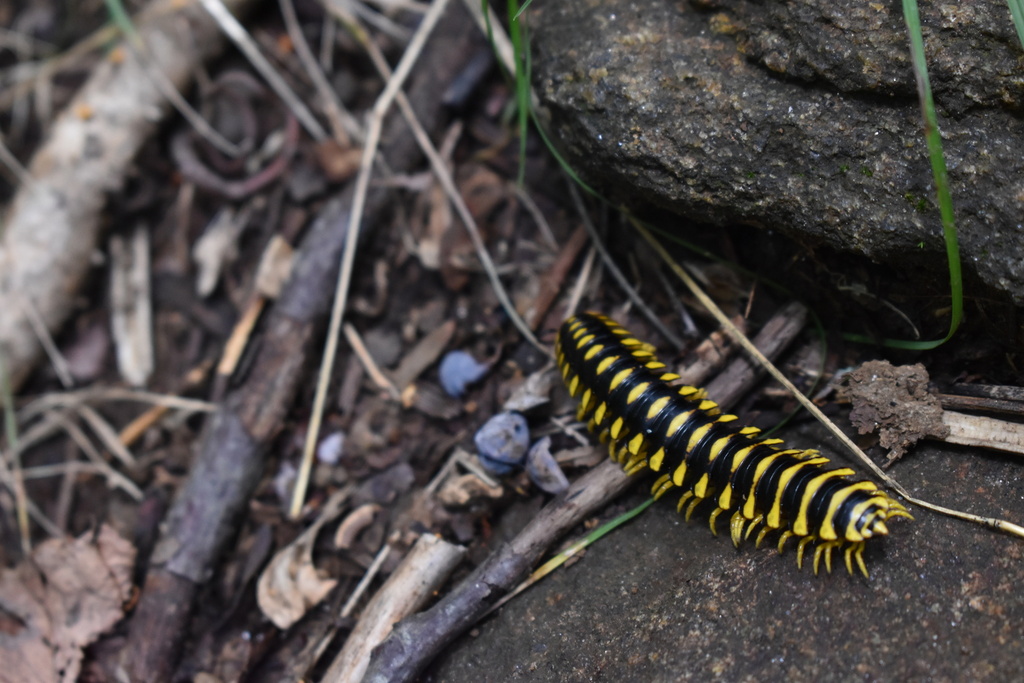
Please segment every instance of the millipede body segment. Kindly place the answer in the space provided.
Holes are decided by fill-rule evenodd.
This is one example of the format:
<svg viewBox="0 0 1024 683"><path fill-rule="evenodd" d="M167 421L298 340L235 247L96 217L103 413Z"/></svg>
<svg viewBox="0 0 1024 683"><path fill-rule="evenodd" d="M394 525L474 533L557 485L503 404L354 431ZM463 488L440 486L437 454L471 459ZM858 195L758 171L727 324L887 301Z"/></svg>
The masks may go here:
<svg viewBox="0 0 1024 683"><path fill-rule="evenodd" d="M822 558L830 572L832 551L842 549L848 571L852 574L854 562L867 577L863 554L866 540L888 534L886 522L891 517L911 517L907 510L871 481L850 479L853 469L829 467L828 460L815 450L787 449L781 440L761 438L758 428L736 426L736 416L723 413L701 388L669 384L680 378L655 358L653 347L638 340L611 319L598 313L584 313L565 320L556 339L556 360L570 393L580 401L578 417L589 420L589 428L609 445L610 455L631 474L648 469L659 475L651 489L655 499L677 487L683 492L677 507L688 519L699 504L708 499L716 505L709 522L714 533L716 518L729 511L731 538L737 546L757 529L756 546L772 531L780 531L778 547L780 554L788 538L798 537L797 562L801 568L806 547L814 543L813 567L817 574Z"/></svg>

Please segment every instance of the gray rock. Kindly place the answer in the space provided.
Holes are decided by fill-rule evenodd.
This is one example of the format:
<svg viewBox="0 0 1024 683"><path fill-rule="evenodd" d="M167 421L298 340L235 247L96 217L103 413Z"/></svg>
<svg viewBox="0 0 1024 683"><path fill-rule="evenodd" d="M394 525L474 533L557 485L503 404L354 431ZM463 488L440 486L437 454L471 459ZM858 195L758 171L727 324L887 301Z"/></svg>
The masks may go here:
<svg viewBox="0 0 1024 683"><path fill-rule="evenodd" d="M824 245L947 280L944 246L900 3L851 0L665 2L661 0L551 0L535 4L532 15L535 85L555 139L582 176L613 197L636 207L653 205L710 225L745 224L781 231L807 246ZM1024 58L1004 0L922 3L921 11L931 78L936 94L965 272L1024 305Z"/></svg>

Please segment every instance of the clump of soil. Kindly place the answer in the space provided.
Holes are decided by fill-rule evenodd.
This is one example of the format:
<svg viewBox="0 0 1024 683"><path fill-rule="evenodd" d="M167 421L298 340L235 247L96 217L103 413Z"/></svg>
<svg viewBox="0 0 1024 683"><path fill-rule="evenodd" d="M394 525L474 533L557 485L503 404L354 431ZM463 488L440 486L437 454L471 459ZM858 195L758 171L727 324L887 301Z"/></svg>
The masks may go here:
<svg viewBox="0 0 1024 683"><path fill-rule="evenodd" d="M880 445L889 449L888 466L903 456L907 450L923 438L932 437L941 439L948 435L949 430L942 420L942 407L938 398L928 390L929 376L922 364L894 366L887 361L868 361L847 376L845 393L853 405L849 418L862 435L878 431Z"/></svg>

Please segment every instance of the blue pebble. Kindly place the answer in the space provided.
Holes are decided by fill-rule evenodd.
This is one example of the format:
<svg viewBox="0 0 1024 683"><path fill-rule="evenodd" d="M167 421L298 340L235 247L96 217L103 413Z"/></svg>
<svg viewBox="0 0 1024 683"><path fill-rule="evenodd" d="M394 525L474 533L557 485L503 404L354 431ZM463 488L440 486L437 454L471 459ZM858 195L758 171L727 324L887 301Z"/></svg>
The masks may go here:
<svg viewBox="0 0 1024 683"><path fill-rule="evenodd" d="M465 394L467 387L481 379L489 371L489 364L477 362L469 353L459 350L455 350L447 353L443 358L440 364L439 371L440 382L446 393L455 398L460 398Z"/></svg>
<svg viewBox="0 0 1024 683"><path fill-rule="evenodd" d="M559 494L569 488L569 481L550 451L551 437L543 437L530 448L526 458L526 470L531 480L540 488L548 494Z"/></svg>
<svg viewBox="0 0 1024 683"><path fill-rule="evenodd" d="M504 412L491 417L475 434L474 439L480 459L486 468L498 475L507 474L522 466L529 444L529 428L526 420L520 413Z"/></svg>

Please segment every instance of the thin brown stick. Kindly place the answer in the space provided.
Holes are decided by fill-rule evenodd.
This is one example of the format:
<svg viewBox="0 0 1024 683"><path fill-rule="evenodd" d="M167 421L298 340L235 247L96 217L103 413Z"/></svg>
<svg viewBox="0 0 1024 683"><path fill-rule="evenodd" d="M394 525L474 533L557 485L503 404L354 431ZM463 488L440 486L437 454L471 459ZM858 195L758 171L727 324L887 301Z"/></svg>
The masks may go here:
<svg viewBox="0 0 1024 683"><path fill-rule="evenodd" d="M729 335L720 330L716 330L709 335L695 347L689 355L695 359L688 364L686 368L679 370L681 383L693 386L706 386L709 377L720 370L733 355L737 348ZM745 321L737 316L734 321L738 329L743 330L745 326Z"/></svg>
<svg viewBox="0 0 1024 683"><path fill-rule="evenodd" d="M559 252L556 260L541 279L538 293L535 297L531 306L524 315L527 323L531 329L536 330L543 321L555 298L561 290L562 285L569 271L587 242L587 231L582 227L578 227L571 235Z"/></svg>
<svg viewBox="0 0 1024 683"><path fill-rule="evenodd" d="M803 304L794 301L786 305L772 316L762 327L753 340L754 345L769 359L777 358L806 325L808 310ZM711 382L706 385L707 392L725 409L733 405L765 372L763 368L753 362L747 356L741 356L734 361Z"/></svg>
<svg viewBox="0 0 1024 683"><path fill-rule="evenodd" d="M951 410L964 410L994 412L1020 417L1024 417L1024 400L1018 399L1010 399L987 396L976 396L956 394L947 394L941 393L937 395L944 409Z"/></svg>
<svg viewBox="0 0 1024 683"><path fill-rule="evenodd" d="M329 121L334 139L342 146L349 146L352 138L362 140L362 132L360 124L345 107L322 71L306 40L291 0L279 0L279 5L296 53L304 67L322 102L324 113Z"/></svg>
<svg viewBox="0 0 1024 683"><path fill-rule="evenodd" d="M29 167L33 182L20 188L11 206L0 243L0 311L0 344L6 347L12 384L16 391L42 353L38 338L33 334L24 302L36 309L47 330L57 330L74 308L78 289L92 267L91 259L106 223L100 219L106 196L121 185L138 148L150 137L163 113L169 109L165 95L153 82L145 65L129 51L121 62L105 59L54 123L47 142L36 152ZM215 53L222 41L213 23L198 7L190 6L167 14L147 15L151 19L137 26L151 60L179 89L195 74L201 61ZM231 7L242 7L248 0L230 0Z"/></svg>
<svg viewBox="0 0 1024 683"><path fill-rule="evenodd" d="M100 453L89 440L82 429L72 420L64 416L58 416L58 421L77 446L108 480L108 484L113 488L119 488L127 494L137 502L144 498L143 492L130 480L107 463Z"/></svg>

